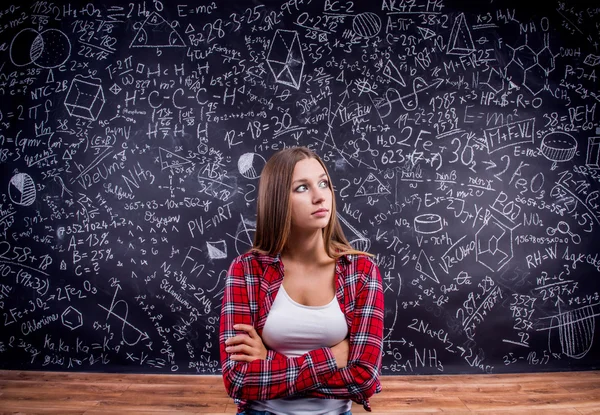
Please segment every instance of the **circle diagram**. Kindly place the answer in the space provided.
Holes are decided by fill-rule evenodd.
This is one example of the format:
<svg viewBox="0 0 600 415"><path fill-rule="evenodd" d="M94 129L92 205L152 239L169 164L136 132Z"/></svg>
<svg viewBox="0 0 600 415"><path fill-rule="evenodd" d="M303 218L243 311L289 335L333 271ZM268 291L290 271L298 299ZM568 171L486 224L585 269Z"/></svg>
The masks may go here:
<svg viewBox="0 0 600 415"><path fill-rule="evenodd" d="M239 157L238 164L238 170L242 176L248 179L255 179L259 177L263 167L266 163L265 159L260 155L256 153L246 153Z"/></svg>
<svg viewBox="0 0 600 415"><path fill-rule="evenodd" d="M18 173L10 179L8 191L9 195L12 202L18 205L29 206L33 204L36 198L35 184L31 176L25 173Z"/></svg>
<svg viewBox="0 0 600 415"><path fill-rule="evenodd" d="M57 29L47 29L41 32L42 33L30 28L26 28L17 33L13 39L10 46L10 55L11 61L14 65L19 67L28 65L32 63L42 68L49 69L58 67L65 63L69 58L71 53L71 43L65 33Z"/></svg>
<svg viewBox="0 0 600 415"><path fill-rule="evenodd" d="M382 26L380 17L376 14L371 12L365 12L359 14L354 17L352 26L355 33L360 36L366 38L370 38L377 35L380 31Z"/></svg>
<svg viewBox="0 0 600 415"><path fill-rule="evenodd" d="M242 216L242 221L238 224L237 231L234 237L235 243L235 248L239 256L253 247L253 242L255 237L256 229L256 223L252 221L245 219Z"/></svg>

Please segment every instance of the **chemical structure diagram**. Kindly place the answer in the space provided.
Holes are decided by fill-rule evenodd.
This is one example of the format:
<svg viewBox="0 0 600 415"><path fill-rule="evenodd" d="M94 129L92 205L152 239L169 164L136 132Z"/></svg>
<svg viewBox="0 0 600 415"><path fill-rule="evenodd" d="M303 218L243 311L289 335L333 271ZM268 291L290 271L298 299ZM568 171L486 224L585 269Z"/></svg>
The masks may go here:
<svg viewBox="0 0 600 415"><path fill-rule="evenodd" d="M536 53L529 45L526 36L524 44L515 48L509 45L506 45L512 50L512 55L511 59L505 68L506 78L511 88L518 88L522 86L528 90L535 96L539 94L544 88L545 82L548 76L555 68L555 56L550 49L549 42L549 33L544 33L544 47Z"/></svg>

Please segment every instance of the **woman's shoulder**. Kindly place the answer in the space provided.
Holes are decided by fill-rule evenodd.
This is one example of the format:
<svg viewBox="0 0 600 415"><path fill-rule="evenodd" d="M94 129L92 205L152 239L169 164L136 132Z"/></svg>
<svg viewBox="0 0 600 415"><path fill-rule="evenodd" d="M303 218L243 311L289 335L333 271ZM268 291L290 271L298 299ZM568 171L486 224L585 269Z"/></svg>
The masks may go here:
<svg viewBox="0 0 600 415"><path fill-rule="evenodd" d="M376 265L375 257L371 254L364 252L350 252L352 253L343 254L343 258L344 256L348 262L353 263L369 263L375 265Z"/></svg>
<svg viewBox="0 0 600 415"><path fill-rule="evenodd" d="M381 279L381 276L376 262L376 258L368 254L355 252L353 253L344 255L346 266L342 266L342 272L344 279L346 285L358 285L356 286L368 285Z"/></svg>
<svg viewBox="0 0 600 415"><path fill-rule="evenodd" d="M349 266L350 270L362 271L362 273L370 274L374 269L378 269L376 259L374 256L363 252L355 252L351 253L345 254L343 256L346 262Z"/></svg>
<svg viewBox="0 0 600 415"><path fill-rule="evenodd" d="M249 251L239 255L232 260L232 264L250 264L262 266L273 263L277 260L277 257L254 250Z"/></svg>

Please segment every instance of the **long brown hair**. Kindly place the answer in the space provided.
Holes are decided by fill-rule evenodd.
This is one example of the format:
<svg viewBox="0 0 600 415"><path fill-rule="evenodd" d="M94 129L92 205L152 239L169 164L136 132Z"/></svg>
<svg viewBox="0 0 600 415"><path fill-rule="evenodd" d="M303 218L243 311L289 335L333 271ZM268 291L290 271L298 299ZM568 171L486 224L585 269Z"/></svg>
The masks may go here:
<svg viewBox="0 0 600 415"><path fill-rule="evenodd" d="M263 169L260 177L257 204L257 220L255 237L251 251L255 251L265 254L274 255L282 252L288 240L291 230L291 217L290 200L293 171L298 161L312 158L318 161L325 171L332 194L332 212L329 223L323 230L323 236L326 254L333 259L346 254L370 254L353 249L345 236L336 215L336 205L335 196L328 171L324 163L316 153L307 147L293 147L281 150L273 154L269 159Z"/></svg>

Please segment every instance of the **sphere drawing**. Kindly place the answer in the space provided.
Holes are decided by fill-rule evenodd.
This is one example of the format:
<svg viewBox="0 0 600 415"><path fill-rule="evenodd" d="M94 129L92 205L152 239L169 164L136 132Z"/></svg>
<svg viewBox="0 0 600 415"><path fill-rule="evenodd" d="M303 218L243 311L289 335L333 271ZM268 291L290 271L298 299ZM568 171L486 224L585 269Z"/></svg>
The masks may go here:
<svg viewBox="0 0 600 415"><path fill-rule="evenodd" d="M32 52L35 51L36 58L33 60L36 65L43 68L49 69L58 67L64 64L69 59L71 51L71 47L69 39L62 31L55 29L47 29L40 33L31 48Z"/></svg>
<svg viewBox="0 0 600 415"><path fill-rule="evenodd" d="M354 17L353 22L353 29L356 34L362 37L368 38L376 36L380 31L382 26L380 17L376 14L371 12L365 12L359 14Z"/></svg>
<svg viewBox="0 0 600 415"><path fill-rule="evenodd" d="M25 173L18 173L12 177L9 183L8 193L11 201L17 205L28 206L32 205L36 198L36 193L35 184L31 176Z"/></svg>

